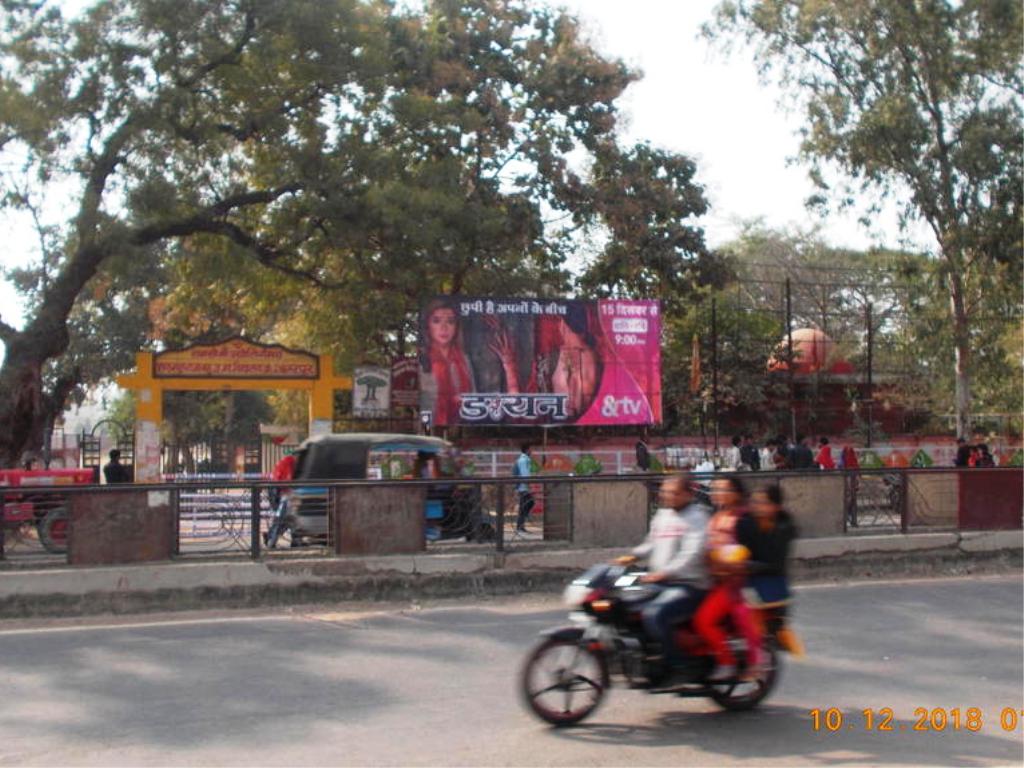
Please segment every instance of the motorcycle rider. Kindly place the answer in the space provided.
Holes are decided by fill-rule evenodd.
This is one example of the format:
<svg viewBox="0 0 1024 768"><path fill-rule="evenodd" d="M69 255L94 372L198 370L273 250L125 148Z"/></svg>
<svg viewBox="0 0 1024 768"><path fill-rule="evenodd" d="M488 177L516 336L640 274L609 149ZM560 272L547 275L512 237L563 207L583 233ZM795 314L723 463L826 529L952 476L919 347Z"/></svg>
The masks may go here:
<svg viewBox="0 0 1024 768"><path fill-rule="evenodd" d="M643 625L649 637L658 641L662 651L662 663L665 674L661 686L671 686L673 674L679 656L673 636L673 627L680 619L693 614L703 599L709 584L705 552L705 541L709 512L707 507L695 499L687 474L681 473L665 478L659 490L660 507L652 520L645 541L634 549L631 554L617 559L619 564L628 564L646 558L649 572L642 581L661 585L663 589L643 610Z"/></svg>

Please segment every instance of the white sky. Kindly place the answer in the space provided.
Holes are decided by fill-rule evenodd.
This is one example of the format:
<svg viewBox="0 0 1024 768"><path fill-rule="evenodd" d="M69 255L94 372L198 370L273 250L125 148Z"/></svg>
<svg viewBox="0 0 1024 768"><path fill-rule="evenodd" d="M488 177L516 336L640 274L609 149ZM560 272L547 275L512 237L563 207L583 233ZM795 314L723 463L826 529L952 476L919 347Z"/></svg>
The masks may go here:
<svg viewBox="0 0 1024 768"><path fill-rule="evenodd" d="M710 245L717 246L735 236L742 221L758 219L775 228L822 226L822 235L834 245L863 248L873 245L899 245L901 240L894 213L878 216L870 233L856 221L856 213L831 216L823 221L804 210L803 202L813 191L804 168L787 162L797 153L800 114L786 114L779 105L779 90L760 82L749 54L739 50L727 57L699 37L700 26L711 17L716 0L552 0L552 4L564 5L583 19L589 34L600 51L621 58L644 73L643 79L629 89L620 103L626 122L625 140L634 141L644 139L657 146L691 155L698 161L698 181L705 186L712 210L702 221ZM4 231L6 248L0 249L0 262L9 266L24 264L36 254L35 239L30 231L0 217L0 231ZM21 313L20 302L9 285L0 282L0 318L17 324ZM920 248L931 246L922 232L912 239Z"/></svg>

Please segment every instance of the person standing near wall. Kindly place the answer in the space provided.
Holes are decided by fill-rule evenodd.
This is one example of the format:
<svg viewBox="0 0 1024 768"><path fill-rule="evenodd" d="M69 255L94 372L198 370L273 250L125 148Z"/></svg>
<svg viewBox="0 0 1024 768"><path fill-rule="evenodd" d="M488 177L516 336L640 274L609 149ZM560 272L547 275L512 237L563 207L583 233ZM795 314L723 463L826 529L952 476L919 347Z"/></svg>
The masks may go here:
<svg viewBox="0 0 1024 768"><path fill-rule="evenodd" d="M810 448L807 444L807 438L798 434L796 444L791 454L792 468L799 470L810 469L814 467L814 456Z"/></svg>
<svg viewBox="0 0 1024 768"><path fill-rule="evenodd" d="M752 435L744 434L740 450L742 463L746 465L746 468L752 471L759 471L761 468L761 460L760 453L754 444Z"/></svg>
<svg viewBox="0 0 1024 768"><path fill-rule="evenodd" d="M962 468L967 468L970 457L971 449L964 438L961 437L956 440L957 448L956 455L954 461L954 466Z"/></svg>
<svg viewBox="0 0 1024 768"><path fill-rule="evenodd" d="M833 458L828 437L822 436L819 441L819 450L814 462L823 470L832 470L836 468L835 462Z"/></svg>
<svg viewBox="0 0 1024 768"><path fill-rule="evenodd" d="M130 470L124 465L120 463L121 452L117 449L113 449L109 451L109 462L104 466L103 471L105 482L109 484L127 483L131 482Z"/></svg>
<svg viewBox="0 0 1024 768"><path fill-rule="evenodd" d="M742 436L738 435L732 436L731 447L726 451L725 460L725 468L729 470L736 470L740 469L743 462L741 451Z"/></svg>
<svg viewBox="0 0 1024 768"><path fill-rule="evenodd" d="M527 482L523 481L516 485L518 500L518 513L516 525L516 530L523 533L527 532L525 525L530 513L535 505L535 500ZM522 478L529 478L532 473L531 445L525 442L521 447L521 452L513 467L513 475Z"/></svg>
<svg viewBox="0 0 1024 768"><path fill-rule="evenodd" d="M636 458L636 466L643 472L648 472L651 466L650 457L650 450L645 440L641 437L636 444L635 448Z"/></svg>

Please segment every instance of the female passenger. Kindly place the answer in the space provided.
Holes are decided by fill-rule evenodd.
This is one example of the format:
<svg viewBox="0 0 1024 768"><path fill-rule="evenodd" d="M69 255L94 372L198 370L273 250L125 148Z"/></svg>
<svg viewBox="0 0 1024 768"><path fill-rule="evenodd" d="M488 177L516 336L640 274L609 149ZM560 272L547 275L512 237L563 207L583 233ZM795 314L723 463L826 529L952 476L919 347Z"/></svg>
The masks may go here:
<svg viewBox="0 0 1024 768"><path fill-rule="evenodd" d="M694 620L695 629L713 649L718 664L708 679L714 681L735 679L737 672L737 660L727 642L727 636L721 624L728 615L732 618L733 623L746 640L748 649L748 674L760 668L760 635L740 591L745 580L743 563L733 564L730 554L738 549L737 528L747 512L744 506L745 490L741 481L733 475L713 479L711 497L716 510L708 525L708 554L715 584L697 611Z"/></svg>

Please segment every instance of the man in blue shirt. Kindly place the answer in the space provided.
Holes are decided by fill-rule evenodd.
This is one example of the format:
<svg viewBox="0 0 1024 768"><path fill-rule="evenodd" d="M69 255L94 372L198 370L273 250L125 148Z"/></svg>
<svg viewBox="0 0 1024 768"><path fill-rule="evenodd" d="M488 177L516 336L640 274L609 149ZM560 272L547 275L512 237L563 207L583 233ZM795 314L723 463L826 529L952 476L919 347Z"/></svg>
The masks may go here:
<svg viewBox="0 0 1024 768"><path fill-rule="evenodd" d="M527 482L521 482L516 485L519 508L516 526L516 530L520 532L526 532L525 522L536 503ZM518 477L529 478L532 472L532 460L530 456L531 448L530 444L524 443L521 447L521 452L513 467L513 474Z"/></svg>

